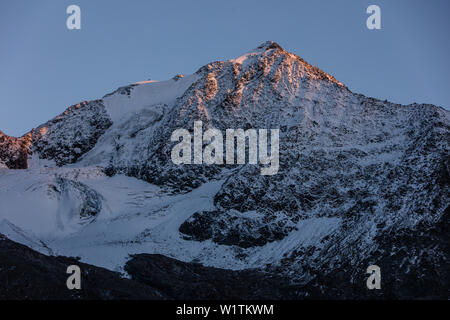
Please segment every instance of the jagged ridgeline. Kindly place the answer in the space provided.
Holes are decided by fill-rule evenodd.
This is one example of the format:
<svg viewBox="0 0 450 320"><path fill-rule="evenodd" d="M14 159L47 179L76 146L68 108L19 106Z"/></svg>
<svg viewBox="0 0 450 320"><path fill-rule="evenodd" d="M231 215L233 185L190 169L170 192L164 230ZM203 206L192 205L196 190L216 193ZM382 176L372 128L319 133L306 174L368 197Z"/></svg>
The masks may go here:
<svg viewBox="0 0 450 320"><path fill-rule="evenodd" d="M62 114L19 138L10 137L0 132L0 168L27 169L24 174L32 174L37 170L55 185L77 190L77 213L81 221L94 216L89 228L95 228L98 219L116 221L124 215L143 226L113 241L104 241L112 246L119 242L136 252L135 246L185 260L191 259L217 267L242 269L250 266L281 274L306 286L310 285L325 294L331 286L337 295L362 294L365 288L354 289L353 283L362 283L367 265L376 264L389 273L392 281L389 294L405 297L445 295L448 287L448 228L450 165L449 158L450 112L442 108L428 104L399 105L354 93L333 77L295 55L287 52L274 42L267 42L238 58L210 63L191 75L178 75L167 81L145 81L122 87L98 100L86 102L70 107ZM195 121L202 121L204 130L215 127L225 133L226 129L279 129L279 171L273 176L262 176L258 165L176 165L171 161L172 132L180 127L191 131ZM120 178L127 196L136 198L118 205L113 196L112 186ZM159 191L137 196L138 183L150 182ZM12 170L0 170L0 186L10 179ZM62 189L54 198L60 200L71 196ZM153 223L164 217L167 229ZM192 204L183 202L190 197L198 202ZM175 211L176 203L186 204ZM349 284L338 289L340 282Z"/></svg>

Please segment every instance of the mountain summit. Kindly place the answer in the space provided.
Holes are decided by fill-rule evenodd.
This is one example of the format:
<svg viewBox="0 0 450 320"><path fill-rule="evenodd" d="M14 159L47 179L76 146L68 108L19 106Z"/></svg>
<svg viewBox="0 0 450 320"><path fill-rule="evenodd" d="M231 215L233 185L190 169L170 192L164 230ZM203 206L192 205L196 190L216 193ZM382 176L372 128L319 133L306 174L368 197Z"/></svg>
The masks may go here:
<svg viewBox="0 0 450 320"><path fill-rule="evenodd" d="M384 297L446 297L449 281L445 267L447 263L450 165L449 159L450 113L442 108L427 104L399 105L353 93L333 77L293 54L287 52L274 42L265 43L235 59L209 63L191 75L178 76L166 81L144 81L122 87L98 100L84 102L71 106L60 115L16 139L0 133L0 219L7 219L8 231L17 230L19 240L27 232L57 254L80 256L84 262L121 271L131 253L158 253L188 262L195 261L208 266L230 269L259 269L282 276L301 287L301 294L320 297L367 297L365 269L375 263L383 272L383 291L372 294ZM280 129L280 162L278 175L262 177L256 165L176 165L171 160L171 135L177 128L192 129L195 121L202 121L204 129Z"/></svg>

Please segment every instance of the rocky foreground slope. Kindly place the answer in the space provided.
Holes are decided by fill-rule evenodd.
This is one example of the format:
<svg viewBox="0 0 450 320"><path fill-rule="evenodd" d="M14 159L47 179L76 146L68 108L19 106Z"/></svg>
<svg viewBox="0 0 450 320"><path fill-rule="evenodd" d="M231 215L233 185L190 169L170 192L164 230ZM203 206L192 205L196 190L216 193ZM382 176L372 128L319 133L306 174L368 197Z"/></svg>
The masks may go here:
<svg viewBox="0 0 450 320"><path fill-rule="evenodd" d="M382 269L384 290L377 295L396 297L448 297L448 233L450 158L450 111L428 104L400 105L355 94L334 78L272 42L267 42L236 59L209 63L194 74L160 82L147 81L120 88L98 100L82 103L69 108L62 114L20 138L9 137L0 132L0 175L0 218L38 239L58 254L81 256L83 261L123 272L128 254L159 253L187 262L194 261L209 266L232 269L259 269L282 277L305 289L298 296L366 297L365 272L368 265L377 263ZM171 134L177 128L192 130L195 121L202 121L204 129L280 129L280 161L278 173L271 176L260 175L260 165L176 165L171 160Z"/></svg>
<svg viewBox="0 0 450 320"><path fill-rule="evenodd" d="M12 241L0 234L0 299L62 300L99 299L105 300L128 299L162 300L185 299L189 300L206 299L277 299L296 298L295 292L300 289L293 287L284 278L264 274L256 270L240 271L235 271L201 266L200 264L183 262L160 255L144 254L134 256L126 263L126 269L133 279L125 279L120 274L101 268L79 262L77 259L60 256L47 256ZM81 290L67 290L66 281L70 274L65 273L69 265L79 265L81 272Z"/></svg>

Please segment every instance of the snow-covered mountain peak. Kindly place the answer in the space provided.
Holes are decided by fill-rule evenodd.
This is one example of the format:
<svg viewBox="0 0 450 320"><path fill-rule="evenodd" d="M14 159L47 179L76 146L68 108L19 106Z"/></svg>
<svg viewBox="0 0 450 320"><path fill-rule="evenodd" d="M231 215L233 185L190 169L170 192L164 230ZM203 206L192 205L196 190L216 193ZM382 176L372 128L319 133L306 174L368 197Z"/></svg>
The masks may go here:
<svg viewBox="0 0 450 320"><path fill-rule="evenodd" d="M311 79L324 80L345 88L344 84L336 80L333 76L310 64L300 57L292 53L285 51L278 43L271 41L266 41L266 42L236 58L228 60L230 62L239 65L244 71L252 68L257 69L264 69L266 74L270 73L270 68L275 67L274 72L281 73L287 73L292 78L291 81L300 81L302 78L307 77Z"/></svg>
<svg viewBox="0 0 450 320"><path fill-rule="evenodd" d="M253 49L246 52L239 57L228 60L230 62L240 64L248 64L253 62L262 61L265 56L269 56L273 53L277 52L278 53L287 53L275 42L271 41L267 41Z"/></svg>
<svg viewBox="0 0 450 320"><path fill-rule="evenodd" d="M266 51L267 50L272 49L276 49L283 50L281 46L277 43L273 41L266 41L257 47L256 50Z"/></svg>
<svg viewBox="0 0 450 320"><path fill-rule="evenodd" d="M100 99L71 106L65 112L20 138L15 138L0 134L0 219L5 218L22 230L31 230L38 236L46 236L52 249L112 268L119 267L130 253L143 252L162 253L184 260L196 260L209 265L234 268L263 267L270 263L281 274L295 274L305 282L318 271L326 273L330 266L335 270L351 266L364 273L369 262L396 273L398 266L389 264L391 253L415 271L422 262L408 254L414 250L424 252L435 247L435 240L428 236L416 243L404 238L411 234L427 234L431 226L437 226L448 218L450 133L449 111L430 105L414 105L403 106L353 93L331 76L272 42L267 42L234 60L211 62L192 75L180 76L164 81L143 81L122 87ZM205 128L230 129L280 129L280 164L278 174L269 177L260 175L256 165L176 165L171 160L171 135L178 127L190 130L199 119ZM440 263L440 248L432 257ZM4 230L12 230L8 224L3 224Z"/></svg>

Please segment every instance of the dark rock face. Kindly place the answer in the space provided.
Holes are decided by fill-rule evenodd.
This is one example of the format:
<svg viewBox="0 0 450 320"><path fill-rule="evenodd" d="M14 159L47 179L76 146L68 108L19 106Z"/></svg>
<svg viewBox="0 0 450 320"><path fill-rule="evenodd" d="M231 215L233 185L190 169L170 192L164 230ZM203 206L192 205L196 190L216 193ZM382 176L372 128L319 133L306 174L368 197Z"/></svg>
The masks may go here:
<svg viewBox="0 0 450 320"><path fill-rule="evenodd" d="M286 279L254 270L235 271L203 266L199 264L182 262L162 255L140 254L134 256L126 265L125 269L132 277L136 281L158 289L174 299L285 299L294 298L298 288L291 286Z"/></svg>
<svg viewBox="0 0 450 320"><path fill-rule="evenodd" d="M449 259L450 245L450 206L447 206L444 215L432 226L422 223L418 225L415 234L407 229L400 230L393 234L389 233L382 235L376 240L380 242L379 256L375 255L370 259L380 266L385 274L385 283L384 294L388 297L407 299L427 298L442 299L448 299L450 287L450 263Z"/></svg>
<svg viewBox="0 0 450 320"><path fill-rule="evenodd" d="M241 215L239 212L230 210L226 212L197 212L193 215L180 226L179 231L186 235L186 239L191 240L202 241L210 239L219 244L230 245L236 245L243 248L247 248L255 246L262 246L269 242L280 240L286 236L291 231L295 229L295 225L286 226L284 223L289 223L289 220L283 220L277 223L272 221L266 216L246 217Z"/></svg>
<svg viewBox="0 0 450 320"><path fill-rule="evenodd" d="M137 87L137 84L133 84L129 85L120 87L114 91L105 95L103 98L113 95L117 93L117 94L126 95L129 97L130 97L131 92L136 85Z"/></svg>
<svg viewBox="0 0 450 320"><path fill-rule="evenodd" d="M283 274L286 266L302 264L301 270L309 275L310 280L303 282L303 288L307 289L310 298L362 299L438 299L447 300L449 296L450 280L448 255L450 242L449 221L450 209L447 208L444 215L431 227L425 223L420 223L414 231L406 229L394 231L389 231L377 238L378 250L354 263L349 262L347 256L352 248L344 248L339 244L329 246L325 249L329 252L329 266L318 269L314 267L311 252L307 253L294 252L291 256L283 261L282 265L275 268L271 268L271 272ZM364 273L368 266L375 264L381 268L381 290L368 290L366 286L366 280L369 275ZM299 260L300 256L304 260L303 264Z"/></svg>
<svg viewBox="0 0 450 320"><path fill-rule="evenodd" d="M450 193L449 167L450 127L441 120L446 117L446 111L417 105L394 111L398 113L408 112L409 116L398 115L397 134L387 133L375 143L369 135L363 147L364 131L352 137L347 133L347 137L355 141L354 145L333 145L339 138L327 137L331 131L322 131L314 126L304 128L304 132L312 131L313 136L305 140L295 132L281 138L280 159L280 170L277 175L270 177L259 175L255 167L245 166L229 176L214 199L217 210L213 212L196 213L180 226L180 231L194 240L205 240L210 239L219 244L237 245L243 248L260 245L283 238L295 229L297 223L312 218L339 218L342 223L335 236L349 247L351 243L356 243L362 253L350 250L347 260L359 260L378 246L377 239L370 240L366 237L374 231L381 236L386 230L408 228L412 234L416 233L415 225L422 221L424 225L432 225L446 210ZM316 258L316 264L320 259L325 266L330 256ZM246 216L248 211L255 212L252 220ZM403 143L394 142L399 136L404 136ZM379 111L370 111L378 114L386 107L378 105ZM327 139L332 144L327 147L321 145ZM386 114L386 121L393 121L393 117ZM314 135L322 137L319 145ZM326 241L334 242L330 236ZM322 255L317 248L317 255ZM392 154L396 155L393 162ZM383 224L384 228L376 227Z"/></svg>
<svg viewBox="0 0 450 320"><path fill-rule="evenodd" d="M94 299L163 299L167 297L158 290L132 280L121 278L119 274L105 269L82 263L73 258L45 256L24 246L11 241L0 234L0 300L11 299L51 300ZM66 273L69 265L78 265L81 270L81 290L68 290L65 282L70 275Z"/></svg>

